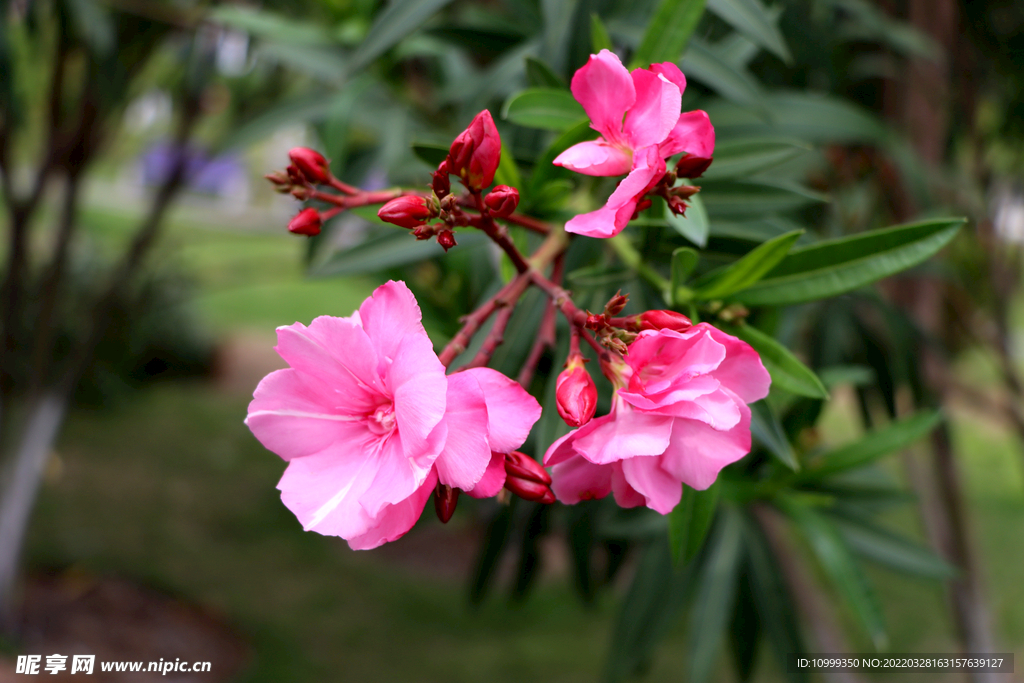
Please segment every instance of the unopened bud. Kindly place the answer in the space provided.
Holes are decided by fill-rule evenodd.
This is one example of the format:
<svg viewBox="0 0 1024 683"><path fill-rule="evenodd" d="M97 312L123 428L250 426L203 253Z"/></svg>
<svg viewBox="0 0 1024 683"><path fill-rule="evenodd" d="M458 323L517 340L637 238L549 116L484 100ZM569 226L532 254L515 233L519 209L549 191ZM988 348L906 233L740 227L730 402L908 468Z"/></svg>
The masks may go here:
<svg viewBox="0 0 1024 683"><path fill-rule="evenodd" d="M411 234L418 240L425 240L430 239L435 236L436 232L435 227L428 225L421 225L413 230Z"/></svg>
<svg viewBox="0 0 1024 683"><path fill-rule="evenodd" d="M446 161L449 172L459 176L467 189L477 192L487 187L491 184L500 161L501 149L501 140L489 110L482 110L472 121L465 131L455 138L451 147Z"/></svg>
<svg viewBox="0 0 1024 683"><path fill-rule="evenodd" d="M592 378L584 366L584 359L579 353L570 355L565 367L556 380L556 407L559 414L570 427L580 427L590 421L595 413L597 401L597 389Z"/></svg>
<svg viewBox="0 0 1024 683"><path fill-rule="evenodd" d="M685 212L688 207L688 205L684 199L678 196L673 195L668 197L667 203L670 210L675 214L681 216L685 216Z"/></svg>
<svg viewBox="0 0 1024 683"><path fill-rule="evenodd" d="M328 182L330 175L328 163L324 156L314 150L304 147L299 147L289 150L289 157L294 165L306 180L312 183L320 184Z"/></svg>
<svg viewBox="0 0 1024 683"><path fill-rule="evenodd" d="M631 217L631 220L638 218L640 213L645 210L651 207L653 203L651 199L644 199L638 203Z"/></svg>
<svg viewBox="0 0 1024 683"><path fill-rule="evenodd" d="M625 307L628 302L628 295L622 295L620 290L608 302L604 310L604 315L607 317L612 317L618 315Z"/></svg>
<svg viewBox="0 0 1024 683"><path fill-rule="evenodd" d="M439 199L442 199L450 194L450 186L449 169L447 161L442 161L435 172L432 173L432 181L431 185L434 193Z"/></svg>
<svg viewBox="0 0 1024 683"><path fill-rule="evenodd" d="M307 182L301 171L293 164L286 167L286 174L293 185L303 185Z"/></svg>
<svg viewBox="0 0 1024 683"><path fill-rule="evenodd" d="M603 329L607 324L607 318L602 314L594 314L589 312L586 319L585 326L588 329L596 331Z"/></svg>
<svg viewBox="0 0 1024 683"><path fill-rule="evenodd" d="M291 187L290 194L296 199L304 202L311 198L313 194L313 190L308 186L304 184L296 184Z"/></svg>
<svg viewBox="0 0 1024 683"><path fill-rule="evenodd" d="M416 228L437 215L432 202L424 197L410 195L396 198L389 201L380 208L377 214L381 220L409 229Z"/></svg>
<svg viewBox="0 0 1024 683"><path fill-rule="evenodd" d="M713 159L700 157L689 154L685 154L679 161L676 167L676 176L691 179L700 177L712 163Z"/></svg>
<svg viewBox="0 0 1024 683"><path fill-rule="evenodd" d="M484 201L493 216L499 218L505 218L511 215L517 208L519 201L519 193L515 188L505 185L498 185L485 197Z"/></svg>
<svg viewBox="0 0 1024 683"><path fill-rule="evenodd" d="M292 182L288 174L284 171L277 171L263 176L274 185L274 190L281 193L287 193L291 190Z"/></svg>
<svg viewBox="0 0 1024 683"><path fill-rule="evenodd" d="M668 329L680 332L688 330L692 325L690 319L678 312L667 310L650 310L640 314L637 318L639 330L649 330Z"/></svg>
<svg viewBox="0 0 1024 683"><path fill-rule="evenodd" d="M435 491L434 501L435 505L435 511L440 521L446 524L452 517L456 508L460 490L438 482Z"/></svg>
<svg viewBox="0 0 1024 683"><path fill-rule="evenodd" d="M310 236L318 235L321 231L322 223L319 212L313 208L307 208L300 211L288 224L288 230L295 234Z"/></svg>
<svg viewBox="0 0 1024 683"><path fill-rule="evenodd" d="M556 500L550 486L552 480L549 474L536 460L518 451L514 451L505 455L505 465L506 475L505 488L522 498L526 500L548 504L552 503Z"/></svg>
<svg viewBox="0 0 1024 683"><path fill-rule="evenodd" d="M452 231L448 229L442 229L437 236L437 242L446 252L453 247L457 245Z"/></svg>

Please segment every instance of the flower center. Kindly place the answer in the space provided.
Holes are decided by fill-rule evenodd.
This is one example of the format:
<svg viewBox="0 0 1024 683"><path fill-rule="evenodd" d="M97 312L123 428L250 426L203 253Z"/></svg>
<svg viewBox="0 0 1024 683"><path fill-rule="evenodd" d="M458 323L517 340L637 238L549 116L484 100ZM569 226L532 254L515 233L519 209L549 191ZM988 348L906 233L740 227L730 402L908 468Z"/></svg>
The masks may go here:
<svg viewBox="0 0 1024 683"><path fill-rule="evenodd" d="M393 404L388 403L380 406L369 416L368 423L370 431L375 434L382 435L390 434L394 429L396 425L396 418Z"/></svg>

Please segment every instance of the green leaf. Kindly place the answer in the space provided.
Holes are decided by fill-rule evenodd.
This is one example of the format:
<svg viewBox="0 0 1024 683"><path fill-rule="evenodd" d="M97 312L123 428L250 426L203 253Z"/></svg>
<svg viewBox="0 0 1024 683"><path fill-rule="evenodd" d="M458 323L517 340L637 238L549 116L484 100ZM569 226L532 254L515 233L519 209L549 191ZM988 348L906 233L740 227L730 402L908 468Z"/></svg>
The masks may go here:
<svg viewBox="0 0 1024 683"><path fill-rule="evenodd" d="M962 218L932 220L863 233L834 240L830 240L794 250L760 282L736 296L736 300L749 305L786 305L826 298L853 290L911 267L928 259L950 242L964 222Z"/></svg>
<svg viewBox="0 0 1024 683"><path fill-rule="evenodd" d="M696 250L686 247L681 247L674 250L672 254L670 279L671 283L671 300L672 305L690 300L692 294L684 285L698 263L699 255Z"/></svg>
<svg viewBox="0 0 1024 683"><path fill-rule="evenodd" d="M304 45L325 45L333 42L330 33L323 24L303 21L296 21L266 10L258 10L238 5L221 5L211 9L207 16L214 22L224 24L233 28L240 29L255 37L276 42Z"/></svg>
<svg viewBox="0 0 1024 683"><path fill-rule="evenodd" d="M631 274L632 270L619 266L595 265L574 270L566 275L566 279L573 289L589 289L601 287L619 287Z"/></svg>
<svg viewBox="0 0 1024 683"><path fill-rule="evenodd" d="M875 595L850 550L833 524L805 504L791 497L778 499L784 510L794 521L809 544L823 570L870 637L876 649L880 650L886 648L887 640L881 610Z"/></svg>
<svg viewBox="0 0 1024 683"><path fill-rule="evenodd" d="M751 423L750 427L752 436L785 466L794 471L800 470L800 466L792 447L788 440L783 427L768 402L761 400L750 404L751 414Z"/></svg>
<svg viewBox="0 0 1024 683"><path fill-rule="evenodd" d="M760 217L772 213L791 211L818 202L828 202L828 197L799 185L781 181L739 182L735 181L719 182L704 182L700 194L710 215L715 217L734 218Z"/></svg>
<svg viewBox="0 0 1024 683"><path fill-rule="evenodd" d="M316 277L370 273L389 268L417 262L444 255L443 249L433 241L421 241L414 239L406 230L396 229L373 237L355 246L338 251L313 269L311 275ZM476 231L458 231L456 238L460 249L487 242L486 236Z"/></svg>
<svg viewBox="0 0 1024 683"><path fill-rule="evenodd" d="M748 138L723 141L716 144L713 163L703 174L702 179L713 180L745 177L788 161L808 151L810 147L803 143L780 139Z"/></svg>
<svg viewBox="0 0 1024 683"><path fill-rule="evenodd" d="M694 285L696 298L704 300L720 299L747 288L756 283L783 259L800 236L804 234L804 230L797 230L774 238L760 245L730 265L700 280Z"/></svg>
<svg viewBox="0 0 1024 683"><path fill-rule="evenodd" d="M788 63L792 60L785 40L768 10L757 0L708 0L708 9L725 21L756 44L768 50Z"/></svg>
<svg viewBox="0 0 1024 683"><path fill-rule="evenodd" d="M435 167L445 160L450 149L441 144L429 143L412 143L411 148L416 157L423 161L430 166Z"/></svg>
<svg viewBox="0 0 1024 683"><path fill-rule="evenodd" d="M346 69L347 61L341 51L333 47L313 44L305 44L279 43L270 42L260 45L259 50L260 56L279 63L327 82L337 81Z"/></svg>
<svg viewBox="0 0 1024 683"><path fill-rule="evenodd" d="M882 123L871 113L847 100L836 97L802 93L776 94L765 100L764 105L775 124L775 131L812 143L864 143L885 141L886 132Z"/></svg>
<svg viewBox="0 0 1024 683"><path fill-rule="evenodd" d="M721 520L709 544L709 551L696 584L696 598L690 614L687 649L689 674L683 679L691 683L703 683L709 679L717 662L720 649L736 596L737 580L743 554L743 544L742 523L738 512L726 507L722 511Z"/></svg>
<svg viewBox="0 0 1024 683"><path fill-rule="evenodd" d="M92 50L96 55L105 56L111 53L115 46L115 26L106 8L93 0L70 0L66 4L77 31L81 38Z"/></svg>
<svg viewBox="0 0 1024 683"><path fill-rule="evenodd" d="M452 0L392 0L376 18L363 41L352 55L347 72L348 76L357 73L401 40L419 28L439 10L449 4Z"/></svg>
<svg viewBox="0 0 1024 683"><path fill-rule="evenodd" d="M504 103L502 117L522 126L564 132L574 127L587 117L581 106L568 91L548 88L536 88L526 90L513 95Z"/></svg>
<svg viewBox="0 0 1024 683"><path fill-rule="evenodd" d="M530 187L528 196L532 206L533 198L547 182L549 179L563 175L568 175L572 172L552 164L553 160L566 149L575 144L588 140L593 140L597 134L589 125L589 120L581 120L574 126L557 137L543 153L535 166L530 179Z"/></svg>
<svg viewBox="0 0 1024 683"><path fill-rule="evenodd" d="M547 64L540 60L529 55L525 59L525 67L528 84L535 88L568 90L568 86L564 79L557 75Z"/></svg>
<svg viewBox="0 0 1024 683"><path fill-rule="evenodd" d="M647 24L647 28L631 64L631 69L637 67L646 67L653 63L668 61L675 62L679 60L704 11L705 0L661 0L652 18Z"/></svg>
<svg viewBox="0 0 1024 683"><path fill-rule="evenodd" d="M761 108L765 94L756 79L743 69L727 62L708 45L701 40L693 39L680 65L686 76L704 84L727 100L748 107L757 109Z"/></svg>
<svg viewBox="0 0 1024 683"><path fill-rule="evenodd" d="M706 246L710 228L710 221L702 198L698 195L694 195L687 200L689 205L685 216L680 216L672 212L666 202L665 207L665 218L669 225L678 233L694 244L702 248Z"/></svg>
<svg viewBox="0 0 1024 683"><path fill-rule="evenodd" d="M857 442L822 455L815 463L807 469L806 474L817 478L864 466L887 454L906 448L930 433L942 419L942 412L929 410L920 412L876 430Z"/></svg>
<svg viewBox="0 0 1024 683"><path fill-rule="evenodd" d="M713 519L719 496L719 486L717 481L707 489L700 492L684 484L681 500L668 516L669 536L673 561L676 565L688 563L696 554L702 544Z"/></svg>
<svg viewBox="0 0 1024 683"><path fill-rule="evenodd" d="M522 187L522 182L519 170L510 149L502 141L500 159L498 167L495 174L495 183L499 185L507 185L518 190Z"/></svg>
<svg viewBox="0 0 1024 683"><path fill-rule="evenodd" d="M830 515L848 545L856 552L864 557L895 570L915 576L937 579L948 579L957 575L957 569L928 548L907 538L881 527L866 519L845 515Z"/></svg>
<svg viewBox="0 0 1024 683"><path fill-rule="evenodd" d="M787 348L765 333L749 325L743 324L733 328L735 335L747 342L759 354L764 365L771 375L773 384L791 393L818 399L828 399L828 392L816 374L795 357Z"/></svg>
<svg viewBox="0 0 1024 683"><path fill-rule="evenodd" d="M744 571L741 572L737 582L737 593L734 607L729 626L730 644L738 679L742 683L749 683L752 679L763 628L757 605L752 592L748 569L744 565Z"/></svg>
<svg viewBox="0 0 1024 683"><path fill-rule="evenodd" d="M600 17L597 13L591 13L591 23L590 27L591 43L593 53L597 53L604 49L614 51L613 45L607 30Z"/></svg>

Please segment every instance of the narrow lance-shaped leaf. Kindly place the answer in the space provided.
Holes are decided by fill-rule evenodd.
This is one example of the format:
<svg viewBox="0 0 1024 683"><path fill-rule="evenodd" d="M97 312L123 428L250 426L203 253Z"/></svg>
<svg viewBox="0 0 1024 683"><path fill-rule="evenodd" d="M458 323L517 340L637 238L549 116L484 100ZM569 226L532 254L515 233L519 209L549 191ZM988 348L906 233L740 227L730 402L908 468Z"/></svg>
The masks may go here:
<svg viewBox="0 0 1024 683"><path fill-rule="evenodd" d="M684 484L682 499L668 516L670 546L671 546L673 562L678 565L688 563L696 554L702 544L713 519L719 496L719 484L717 480L712 486L705 490L696 490Z"/></svg>
<svg viewBox="0 0 1024 683"><path fill-rule="evenodd" d="M745 341L758 352L765 367L771 375L773 384L792 393L807 397L824 399L828 398L828 392L820 379L785 347L773 338L750 325L743 324L731 329L734 334Z"/></svg>
<svg viewBox="0 0 1024 683"><path fill-rule="evenodd" d="M702 248L706 246L710 228L710 222L703 201L699 195L695 195L687 199L688 205L685 216L680 216L674 213L665 205L665 218L669 225L678 233L694 244Z"/></svg>
<svg viewBox="0 0 1024 683"><path fill-rule="evenodd" d="M695 285L695 296L699 299L707 300L723 298L749 287L758 281L781 261L804 232L802 229L782 235L765 242L722 270L698 281Z"/></svg>
<svg viewBox="0 0 1024 683"><path fill-rule="evenodd" d="M352 56L347 73L349 75L357 73L382 54L418 28L436 12L451 2L451 0L393 0L377 17L366 36Z"/></svg>
<svg viewBox="0 0 1024 683"><path fill-rule="evenodd" d="M783 37L770 13L759 0L708 0L708 9L728 23L756 44L768 50L788 63L792 59Z"/></svg>
<svg viewBox="0 0 1024 683"><path fill-rule="evenodd" d="M647 29L631 64L631 68L648 66L653 63L668 61L678 61L703 13L706 0L661 0L653 16L647 25Z"/></svg>
<svg viewBox="0 0 1024 683"><path fill-rule="evenodd" d="M956 575L957 570L927 547L879 526L868 519L846 515L830 515L844 539L854 551L865 557L895 570L916 576L938 579L947 579Z"/></svg>
<svg viewBox="0 0 1024 683"><path fill-rule="evenodd" d="M568 84L549 67L546 63L532 56L525 57L525 67L527 78L527 82L533 87L547 89L568 89Z"/></svg>
<svg viewBox="0 0 1024 683"><path fill-rule="evenodd" d="M681 67L687 76L705 85L727 100L746 107L760 109L764 96L764 92L758 81L745 70L725 61L712 47L700 40L693 39L681 63Z"/></svg>
<svg viewBox="0 0 1024 683"><path fill-rule="evenodd" d="M853 444L837 449L825 454L812 466L807 469L805 476L809 478L817 478L864 466L883 456L907 447L922 438L935 428L942 419L940 411L922 411L912 416L893 423L875 431Z"/></svg>
<svg viewBox="0 0 1024 683"><path fill-rule="evenodd" d="M788 468L795 471L801 468L792 447L779 420L769 404L762 400L750 404L751 414L751 434L759 442L774 456Z"/></svg>
<svg viewBox="0 0 1024 683"><path fill-rule="evenodd" d="M597 53L604 49L614 51L613 45L606 28L598 14L592 12L590 30L592 51Z"/></svg>
<svg viewBox="0 0 1024 683"><path fill-rule="evenodd" d="M810 147L804 143L785 139L755 138L742 138L733 140L716 141L713 164L703 173L702 180L716 180L734 178L742 178L781 164L809 151Z"/></svg>
<svg viewBox="0 0 1024 683"><path fill-rule="evenodd" d="M583 109L568 91L548 88L534 88L520 92L510 97L503 106L502 117L522 126L563 132L571 128L587 117Z"/></svg>
<svg viewBox="0 0 1024 683"><path fill-rule="evenodd" d="M672 305L690 300L692 293L687 290L684 285L698 263L699 255L696 250L686 247L679 247L673 251L671 263L671 301Z"/></svg>
<svg viewBox="0 0 1024 683"><path fill-rule="evenodd" d="M830 240L794 250L757 284L734 296L736 300L749 305L787 305L826 298L850 291L899 272L927 260L950 242L964 221L961 217L932 220L868 232L835 240Z"/></svg>

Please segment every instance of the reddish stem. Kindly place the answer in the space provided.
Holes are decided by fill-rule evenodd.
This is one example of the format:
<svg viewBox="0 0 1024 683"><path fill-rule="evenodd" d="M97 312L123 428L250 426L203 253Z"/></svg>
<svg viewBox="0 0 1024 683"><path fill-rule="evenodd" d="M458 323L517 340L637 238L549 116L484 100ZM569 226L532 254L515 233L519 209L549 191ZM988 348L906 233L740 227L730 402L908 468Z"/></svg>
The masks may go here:
<svg viewBox="0 0 1024 683"><path fill-rule="evenodd" d="M538 330L538 336L527 358L522 367L517 381L525 388L531 383L537 366L546 348L554 348L556 340L556 329L555 308L553 300L549 298L546 303L543 315ZM562 253L555 258L551 276L552 282L560 283L564 264L564 259Z"/></svg>
<svg viewBox="0 0 1024 683"><path fill-rule="evenodd" d="M363 191L357 188L344 183L331 175L328 182L330 186L344 193L352 195L357 195Z"/></svg>
<svg viewBox="0 0 1024 683"><path fill-rule="evenodd" d="M440 362L446 367L460 354L464 352L473 336L492 314L500 308L508 307L516 301L530 284L530 279L527 274L520 274L464 319L463 326L445 347L439 355Z"/></svg>
<svg viewBox="0 0 1024 683"><path fill-rule="evenodd" d="M477 354L474 358L461 369L467 369L486 366L496 350L504 341L504 333L515 310L515 302L502 308L496 315L494 324Z"/></svg>

